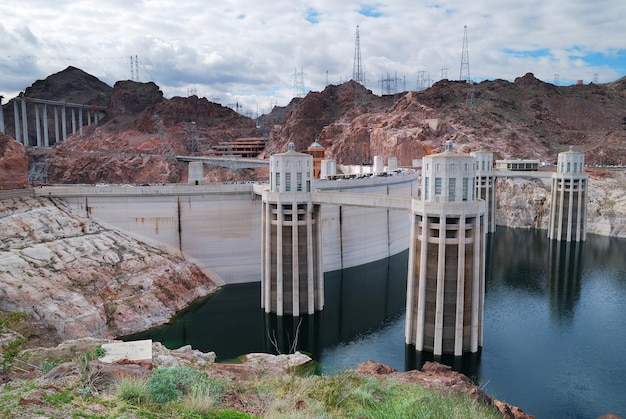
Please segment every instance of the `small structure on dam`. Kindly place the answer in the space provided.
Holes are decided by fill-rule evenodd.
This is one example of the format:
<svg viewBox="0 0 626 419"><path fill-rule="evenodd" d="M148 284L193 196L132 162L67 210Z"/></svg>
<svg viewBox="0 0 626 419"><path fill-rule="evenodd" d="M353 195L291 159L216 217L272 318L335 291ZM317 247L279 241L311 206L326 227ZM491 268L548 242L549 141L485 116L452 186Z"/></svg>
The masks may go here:
<svg viewBox="0 0 626 419"><path fill-rule="evenodd" d="M451 354L457 356L470 352L475 354L482 345L485 283L486 233L487 226L485 201L475 198L477 160L469 155L454 153L451 141L447 141L445 152L423 158L422 194L421 199L413 199L407 289L405 343L415 346L416 351L431 352L435 355Z"/></svg>
<svg viewBox="0 0 626 419"><path fill-rule="evenodd" d="M569 151L558 153L557 170L552 176L551 203L548 233L548 238L556 241L578 242L586 240L587 193L588 176L584 171L584 153L574 151L572 146Z"/></svg>
<svg viewBox="0 0 626 419"><path fill-rule="evenodd" d="M262 246L261 305L265 312L280 315L292 315L311 314L324 308L324 294L320 206L312 201L311 188L313 177L313 157L307 154L296 152L294 144L290 142L287 153L275 154L270 157L270 189L262 193Z"/></svg>

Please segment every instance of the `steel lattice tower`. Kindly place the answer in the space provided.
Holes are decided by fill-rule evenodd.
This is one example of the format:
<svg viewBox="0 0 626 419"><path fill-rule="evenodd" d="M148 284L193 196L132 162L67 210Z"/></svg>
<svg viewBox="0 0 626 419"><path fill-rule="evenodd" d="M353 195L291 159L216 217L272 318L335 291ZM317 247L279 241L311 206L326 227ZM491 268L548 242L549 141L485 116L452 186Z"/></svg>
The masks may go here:
<svg viewBox="0 0 626 419"><path fill-rule="evenodd" d="M472 109L474 106L474 89L472 81L470 76L469 61L468 43L467 32L467 27L465 24L464 29L464 34L462 52L461 66L460 71L460 80L468 83L466 102L467 108Z"/></svg>
<svg viewBox="0 0 626 419"><path fill-rule="evenodd" d="M470 77L469 60L468 45L467 30L467 26L464 26L464 33L462 53L462 57L460 71L460 76L459 80L463 81L470 82L471 78Z"/></svg>
<svg viewBox="0 0 626 419"><path fill-rule="evenodd" d="M361 56L360 43L359 27L357 24L356 29L356 35L354 57L353 70L353 74L352 79L360 84L364 85L364 76L362 66Z"/></svg>

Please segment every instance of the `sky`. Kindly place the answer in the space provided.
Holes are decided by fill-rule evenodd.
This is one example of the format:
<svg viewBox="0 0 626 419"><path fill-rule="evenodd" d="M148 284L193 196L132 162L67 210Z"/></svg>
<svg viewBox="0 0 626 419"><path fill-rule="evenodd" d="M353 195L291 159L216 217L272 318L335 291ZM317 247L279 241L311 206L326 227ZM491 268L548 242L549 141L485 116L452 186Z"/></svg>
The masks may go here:
<svg viewBox="0 0 626 419"><path fill-rule="evenodd" d="M235 109L251 117L269 112L273 106L286 106L293 97L351 80L355 66L357 26L364 85L377 95L427 87L442 79L457 80L467 77L462 70L474 81L501 79L510 81L529 72L546 82L567 86L577 81L604 83L614 81L626 75L626 2L621 0L388 0L384 2L348 0L99 0L0 0L0 92L5 103L38 80L72 66L79 68L112 86L119 80L154 81L167 97L196 95ZM465 34L467 38L467 55L463 55Z"/></svg>

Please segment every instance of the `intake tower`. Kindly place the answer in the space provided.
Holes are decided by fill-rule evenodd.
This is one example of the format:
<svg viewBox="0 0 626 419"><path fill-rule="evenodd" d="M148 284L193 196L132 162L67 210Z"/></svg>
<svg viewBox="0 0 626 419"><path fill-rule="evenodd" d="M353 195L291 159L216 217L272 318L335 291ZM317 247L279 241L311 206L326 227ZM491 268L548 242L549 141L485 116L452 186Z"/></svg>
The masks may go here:
<svg viewBox="0 0 626 419"><path fill-rule="evenodd" d="M454 153L451 141L447 141L445 152L423 158L422 194L420 200L413 199L407 287L407 298L405 343L415 346L416 351L431 352L435 355L451 354L457 356L470 352L474 353L482 346L485 281L485 241L487 225L485 201L475 198L476 172L477 160L472 156Z"/></svg>

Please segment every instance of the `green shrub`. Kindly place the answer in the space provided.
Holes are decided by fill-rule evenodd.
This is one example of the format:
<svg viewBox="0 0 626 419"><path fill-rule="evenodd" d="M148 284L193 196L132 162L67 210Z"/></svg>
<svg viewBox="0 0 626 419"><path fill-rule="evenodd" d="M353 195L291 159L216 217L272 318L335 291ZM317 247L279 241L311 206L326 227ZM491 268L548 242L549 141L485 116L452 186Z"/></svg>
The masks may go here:
<svg viewBox="0 0 626 419"><path fill-rule="evenodd" d="M149 401L150 397L146 380L138 379L124 378L118 383L116 392L118 397L122 400L127 401L136 405L140 405Z"/></svg>
<svg viewBox="0 0 626 419"><path fill-rule="evenodd" d="M44 361L40 367L40 370L42 374L45 374L51 370L55 367L59 365L59 363L57 362L45 361L45 363Z"/></svg>
<svg viewBox="0 0 626 419"><path fill-rule="evenodd" d="M154 370L147 382L147 386L150 397L154 402L161 403L165 403L169 401L177 400L184 394L188 394L193 383L201 378L201 374L189 367L171 367L169 368L159 368Z"/></svg>

